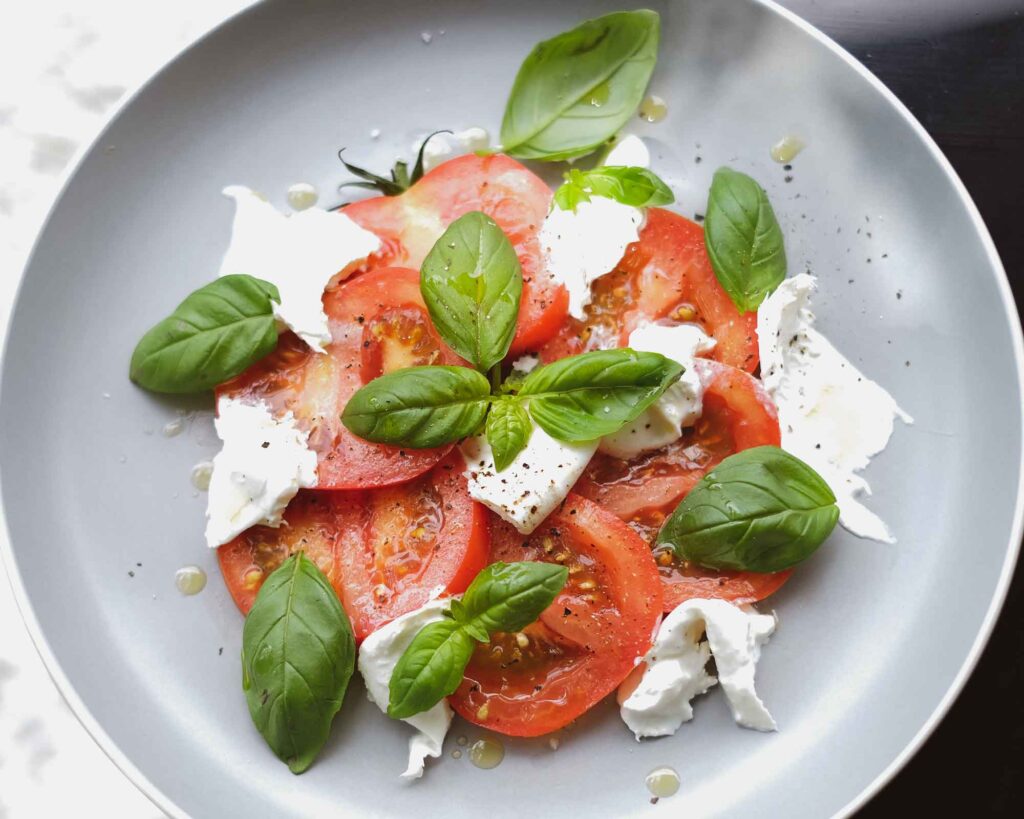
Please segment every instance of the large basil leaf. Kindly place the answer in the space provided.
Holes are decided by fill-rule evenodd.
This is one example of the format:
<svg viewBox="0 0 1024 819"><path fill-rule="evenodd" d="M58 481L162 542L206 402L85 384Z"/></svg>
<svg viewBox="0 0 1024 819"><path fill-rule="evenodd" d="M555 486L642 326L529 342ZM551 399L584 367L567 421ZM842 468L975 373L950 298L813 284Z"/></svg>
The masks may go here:
<svg viewBox="0 0 1024 819"><path fill-rule="evenodd" d="M327 739L332 720L339 709L354 668L356 652L351 625L329 581L311 560L301 552L289 558L265 580L245 621L243 633L243 686L253 722L276 755L297 775L309 767Z"/></svg>
<svg viewBox="0 0 1024 819"><path fill-rule="evenodd" d="M475 211L463 215L449 226L426 257L421 268L421 291L433 323L450 347L480 370L485 371L504 358L515 333L522 288L522 275L519 261L511 242L494 221L483 213Z"/></svg>
<svg viewBox="0 0 1024 819"><path fill-rule="evenodd" d="M190 294L171 314L148 331L135 348L130 365L130 380L149 390L166 393L189 393L207 390L239 374L249 366L274 350L278 336L272 302L281 302L275 285L246 275L228 275L220 278Z"/></svg>
<svg viewBox="0 0 1024 819"><path fill-rule="evenodd" d="M464 621L476 625L490 633L517 631L534 621L552 603L564 586L568 575L566 567L553 563L527 561L508 564L497 561L484 568L466 590L461 601Z"/></svg>
<svg viewBox="0 0 1024 819"><path fill-rule="evenodd" d="M450 366L426 366L397 370L375 379L356 392L348 401L341 417L345 426L356 435L369 441L406 446L410 448L429 448L453 442L474 433L484 421L489 401L490 385L484 376L470 368Z"/></svg>
<svg viewBox="0 0 1024 819"><path fill-rule="evenodd" d="M536 46L520 67L507 103L501 130L502 151L519 158L553 160L566 159L590 153L618 131L636 111L642 99L656 62L660 30L659 15L649 9L609 14L586 22Z"/></svg>
<svg viewBox="0 0 1024 819"><path fill-rule="evenodd" d="M533 370L522 383L518 397L528 399L529 412L535 422L556 439L572 443L586 442L612 434L637 417L683 374L683 366L659 354L623 348L585 353L560 360Z"/></svg>
<svg viewBox="0 0 1024 819"><path fill-rule="evenodd" d="M522 404L513 399L507 398L494 403L487 417L485 431L487 440L491 447L496 470L500 472L510 465L518 453L527 445L532 429L530 418Z"/></svg>
<svg viewBox="0 0 1024 819"><path fill-rule="evenodd" d="M834 494L824 480L806 463L776 447L763 446L742 451L725 459L701 480L679 505L658 534L657 543L671 545L679 558L713 569L777 573L808 558L833 530L839 516Z"/></svg>
<svg viewBox="0 0 1024 819"><path fill-rule="evenodd" d="M755 311L761 303L785 278L787 267L783 234L764 189L753 179L745 174L724 167L715 172L709 195L705 220L705 243L716 277L741 313Z"/></svg>
<svg viewBox="0 0 1024 819"><path fill-rule="evenodd" d="M463 678L463 673L473 653L475 641L459 623L452 619L446 619L426 625L414 638L394 668L389 686L388 715L396 719L404 719L431 708L444 697L454 693Z"/></svg>
<svg viewBox="0 0 1024 819"><path fill-rule="evenodd" d="M590 200L591 195L599 195L635 207L647 207L671 204L674 200L674 195L668 185L649 169L631 166L601 166L588 171L573 168L565 174L565 183L556 190L554 196L555 204L563 210L575 210L578 203Z"/></svg>

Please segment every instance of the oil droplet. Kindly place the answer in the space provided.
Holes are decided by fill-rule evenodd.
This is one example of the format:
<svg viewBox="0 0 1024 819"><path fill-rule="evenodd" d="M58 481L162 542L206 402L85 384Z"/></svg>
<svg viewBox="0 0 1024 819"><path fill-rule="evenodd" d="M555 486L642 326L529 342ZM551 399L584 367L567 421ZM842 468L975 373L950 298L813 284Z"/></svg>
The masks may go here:
<svg viewBox="0 0 1024 819"><path fill-rule="evenodd" d="M369 133L370 140L376 140L380 138L381 134L381 129L377 128L373 128Z"/></svg>
<svg viewBox="0 0 1024 819"><path fill-rule="evenodd" d="M589 93L589 104L593 107L600 107L607 103L610 97L610 83L607 80L594 87Z"/></svg>
<svg viewBox="0 0 1024 819"><path fill-rule="evenodd" d="M477 767L483 769L492 769L496 767L502 762L505 752L504 747L498 739L486 738L478 740L469 748L468 755L471 762Z"/></svg>
<svg viewBox="0 0 1024 819"><path fill-rule="evenodd" d="M645 780L646 787L653 796L661 798L673 796L678 790L680 785L679 774L672 768L667 766L654 769L647 776Z"/></svg>
<svg viewBox="0 0 1024 819"><path fill-rule="evenodd" d="M773 160L780 164L786 164L790 162L806 147L804 142L798 137L794 135L787 135L770 147L770 155Z"/></svg>
<svg viewBox="0 0 1024 819"><path fill-rule="evenodd" d="M107 392L103 392L101 397L105 400L107 400L111 399L111 393Z"/></svg>
<svg viewBox="0 0 1024 819"><path fill-rule="evenodd" d="M315 186L309 183L296 183L289 187L287 194L287 200L290 207L296 211L302 211L311 208L316 205L319 198L318 192Z"/></svg>
<svg viewBox="0 0 1024 819"><path fill-rule="evenodd" d="M468 743L468 738L463 735L457 738L456 741L459 746L466 746Z"/></svg>
<svg viewBox="0 0 1024 819"><path fill-rule="evenodd" d="M207 582L207 575L203 569L194 565L182 567L175 572L175 584L178 590L184 595L189 596L197 594L203 590Z"/></svg>
<svg viewBox="0 0 1024 819"><path fill-rule="evenodd" d="M424 44L430 44L433 38L432 34L428 31L424 31L420 33L420 38Z"/></svg>
<svg viewBox="0 0 1024 819"><path fill-rule="evenodd" d="M119 463L123 464L127 462L127 456L125 455L120 455L118 461L119 459Z"/></svg>
<svg viewBox="0 0 1024 819"><path fill-rule="evenodd" d="M162 430L162 434L168 438L174 437L180 434L185 429L185 419L182 415L165 424Z"/></svg>
<svg viewBox="0 0 1024 819"><path fill-rule="evenodd" d="M548 738L548 745L552 751L556 751L560 746L561 739L557 736L553 736Z"/></svg>
<svg viewBox="0 0 1024 819"><path fill-rule="evenodd" d="M659 122L664 119L668 112L668 106L664 99L656 95L650 94L644 98L639 109L639 116L644 120L651 123Z"/></svg>
<svg viewBox="0 0 1024 819"><path fill-rule="evenodd" d="M462 751L458 749L453 749L450 756L454 759L460 759L462 756Z"/></svg>
<svg viewBox="0 0 1024 819"><path fill-rule="evenodd" d="M192 468L190 478L192 485L202 491L208 491L213 470L213 461L205 460L199 462Z"/></svg>

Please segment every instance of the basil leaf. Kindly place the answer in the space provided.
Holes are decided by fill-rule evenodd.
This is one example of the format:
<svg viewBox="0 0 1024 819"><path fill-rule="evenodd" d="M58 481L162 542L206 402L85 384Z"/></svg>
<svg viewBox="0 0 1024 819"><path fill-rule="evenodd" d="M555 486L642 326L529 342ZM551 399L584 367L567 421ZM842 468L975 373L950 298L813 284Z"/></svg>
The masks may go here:
<svg viewBox="0 0 1024 819"><path fill-rule="evenodd" d="M519 398L528 398L529 413L535 422L556 439L572 443L586 442L612 434L637 417L683 374L683 366L659 354L622 348L585 353L560 360L533 370L523 382L519 394Z"/></svg>
<svg viewBox="0 0 1024 819"><path fill-rule="evenodd" d="M519 261L511 242L494 221L482 212L474 211L464 215L449 225L422 263L420 284L421 292L434 325L451 348L481 371L486 371L504 358L515 333L522 288L522 275Z"/></svg>
<svg viewBox="0 0 1024 819"><path fill-rule="evenodd" d="M705 218L705 243L716 277L741 313L755 311L761 303L785 278L787 266L783 235L765 191L755 180L745 174L723 167L716 171L711 185Z"/></svg>
<svg viewBox="0 0 1024 819"><path fill-rule="evenodd" d="M190 294L171 314L148 331L135 348L130 365L130 379L148 390L165 393L189 393L207 390L237 375L275 349L278 335L273 303L281 300L275 285L246 275L228 275L220 278Z"/></svg>
<svg viewBox="0 0 1024 819"><path fill-rule="evenodd" d="M713 569L752 571L764 573L781 571L807 559L830 534L840 516L834 494L824 480L806 463L776 447L764 446L742 451L725 459L701 480L679 505L663 526L657 537L657 543L671 545L679 558Z"/></svg>
<svg viewBox="0 0 1024 819"><path fill-rule="evenodd" d="M527 445L532 429L531 421L524 407L518 402L512 399L504 399L494 403L487 417L485 431L487 440L491 447L496 470L500 472L509 466L519 452Z"/></svg>
<svg viewBox="0 0 1024 819"><path fill-rule="evenodd" d="M659 14L649 10L613 13L585 22L573 29L537 45L526 58L518 72L506 106L501 131L502 150L516 158L558 160L581 156L591 152L616 133L637 110L655 65L660 33Z"/></svg>
<svg viewBox="0 0 1024 819"><path fill-rule="evenodd" d="M341 416L342 423L356 435L372 442L401 445L411 448L429 448L453 442L474 433L483 422L489 403L490 386L487 378L470 368L451 366L425 366L398 370L376 378L356 392L349 400Z"/></svg>
<svg viewBox="0 0 1024 819"><path fill-rule="evenodd" d="M579 202L589 201L591 195L599 195L637 208L671 204L674 200L674 195L668 185L655 174L646 168L630 166L601 166L588 171L573 169L564 175L566 181L554 194L554 202L564 210L575 210Z"/></svg>
<svg viewBox="0 0 1024 819"><path fill-rule="evenodd" d="M475 641L457 621L447 618L427 625L416 635L395 666L389 685L388 716L397 719L404 719L431 708L444 697L454 693L460 683L475 646Z"/></svg>
<svg viewBox="0 0 1024 819"><path fill-rule="evenodd" d="M354 668L356 649L351 625L329 581L311 560L300 552L284 561L264 582L246 619L243 632L243 686L253 722L276 755L296 774L306 771L328 738L331 722L340 707Z"/></svg>
<svg viewBox="0 0 1024 819"><path fill-rule="evenodd" d="M555 599L564 586L568 576L567 567L552 563L527 561L508 564L501 562L492 563L479 573L463 595L462 604L466 623L481 627L489 633L518 631L536 620L539 616Z"/></svg>

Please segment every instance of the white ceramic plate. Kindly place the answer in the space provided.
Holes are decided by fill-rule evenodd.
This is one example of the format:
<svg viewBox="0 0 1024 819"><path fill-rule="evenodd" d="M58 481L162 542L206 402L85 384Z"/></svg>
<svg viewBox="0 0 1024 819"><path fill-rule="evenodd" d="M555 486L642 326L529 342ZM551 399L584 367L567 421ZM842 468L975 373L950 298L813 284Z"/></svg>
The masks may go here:
<svg viewBox="0 0 1024 819"><path fill-rule="evenodd" d="M0 410L3 497L10 531L12 574L31 629L62 691L111 757L169 814L194 816L433 815L460 816L629 815L820 816L852 810L893 774L940 718L975 661L1005 593L1021 532L1021 334L998 257L968 195L925 132L873 77L822 35L775 6L747 0L654 3L663 16L662 54L652 86L671 106L667 120L635 129L655 142L658 168L677 181L681 213L702 211L713 168L726 162L753 173L768 189L787 236L791 273L809 268L820 276L819 326L915 417L871 468L872 504L893 527L900 543L889 546L838 534L772 601L782 623L759 668L759 688L781 727L771 736L735 728L719 693L698 702L696 719L672 738L637 744L607 705L579 721L554 753L543 740L511 742L501 767L486 772L446 755L414 786L400 785L407 730L383 718L354 685L325 752L309 774L295 778L269 753L250 724L239 682L240 619L202 542L203 500L190 490L189 467L216 449L208 411L174 439L159 433L180 407L133 388L125 376L132 347L145 329L216 270L228 236L232 206L218 194L223 183L248 183L281 204L289 183L314 181L328 198L345 175L334 154L342 145L369 167L384 167L424 131L481 124L496 130L514 71L533 43L622 2L280 2L246 11L187 51L127 103L79 164L49 218L24 277L8 340ZM681 792L650 807L644 775L666 763L682 774ZM798 133L809 145L794 163L793 180L768 158L769 145L785 134ZM174 570L198 562L212 574L208 590L191 599L174 592ZM478 731L456 723L448 741Z"/></svg>

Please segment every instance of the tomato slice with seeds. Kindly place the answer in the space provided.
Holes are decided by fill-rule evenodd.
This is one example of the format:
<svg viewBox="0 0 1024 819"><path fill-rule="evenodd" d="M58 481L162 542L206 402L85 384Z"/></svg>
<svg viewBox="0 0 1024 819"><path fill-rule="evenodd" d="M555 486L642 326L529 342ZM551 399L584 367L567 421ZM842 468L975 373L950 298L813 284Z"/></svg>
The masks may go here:
<svg viewBox="0 0 1024 819"><path fill-rule="evenodd" d="M662 594L658 572L649 547L632 529L597 504L573 494L531 536L523 536L510 525L491 514L491 559L505 561L538 560L566 565L570 571L567 585L538 621L517 634L495 634L489 643L477 645L459 689L450 699L453 708L467 720L494 731L515 736L535 736L554 731L573 721L618 686L649 646L662 612Z"/></svg>
<svg viewBox="0 0 1024 819"><path fill-rule="evenodd" d="M626 346L630 332L641 322L668 319L699 324L717 343L709 358L753 373L759 362L755 312L741 315L717 280L707 255L701 226L675 213L659 208L650 208L638 241L630 245L616 269L592 284L592 303L586 307L586 320L569 319L558 334L541 352L542 360L550 361L596 348Z"/></svg>
<svg viewBox="0 0 1024 819"><path fill-rule="evenodd" d="M780 445L780 433L775 406L756 379L740 370L712 361L699 360L696 364L705 388L702 417L673 444L626 461L598 452L573 490L592 500L625 521L648 543L652 543L665 518L708 471L734 452L761 445ZM685 562L675 561L668 550L655 553L663 583L666 612L691 597L710 597L751 603L773 593L789 577L789 571L766 575L747 572L718 572Z"/></svg>
<svg viewBox="0 0 1024 819"><path fill-rule="evenodd" d="M291 333L283 334L274 353L218 388L218 394L250 401L264 400L276 415L291 411L300 427L309 433L309 446L318 453L318 489L360 489L402 483L430 470L452 447L416 450L371 443L355 436L344 427L339 417L350 395L373 378L399 368L432 364L456 364L465 363L440 340L430 321L420 293L418 272L402 268L381 268L348 280L323 296L332 337L325 354L316 353Z"/></svg>
<svg viewBox="0 0 1024 819"><path fill-rule="evenodd" d="M550 188L538 177L517 162L504 155L483 156L467 155L450 160L433 169L401 196L369 198L346 206L344 212L352 219L381 238L383 247L368 261L369 268L398 265L418 268L437 240L451 222L470 211L482 211L495 220L513 243L522 267L524 283L517 329L509 354L513 356L538 348L558 331L567 313L568 297L564 287L552 281L545 271L538 236L540 227L548 211L552 194Z"/></svg>

